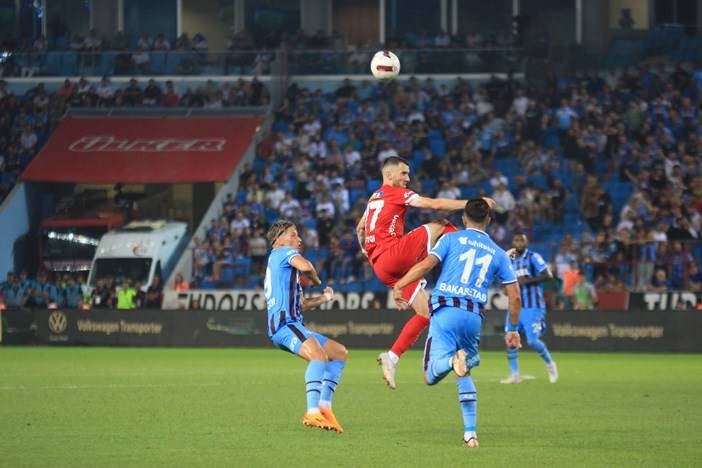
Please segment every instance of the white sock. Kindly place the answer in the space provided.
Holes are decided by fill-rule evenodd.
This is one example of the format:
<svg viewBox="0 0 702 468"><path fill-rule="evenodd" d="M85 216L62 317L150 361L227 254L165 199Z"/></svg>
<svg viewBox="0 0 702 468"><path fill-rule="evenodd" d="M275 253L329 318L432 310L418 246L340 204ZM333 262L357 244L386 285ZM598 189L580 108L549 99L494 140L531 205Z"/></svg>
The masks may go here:
<svg viewBox="0 0 702 468"><path fill-rule="evenodd" d="M468 441L472 438L473 438L477 439L477 435L475 431L467 431L465 432L464 433L464 441Z"/></svg>
<svg viewBox="0 0 702 468"><path fill-rule="evenodd" d="M320 408L327 409L331 409L332 407L332 402L327 400L319 400L319 404Z"/></svg>
<svg viewBox="0 0 702 468"><path fill-rule="evenodd" d="M318 407L314 407L316 408L309 408L307 411L308 414L311 414L320 413L320 411Z"/></svg>
<svg viewBox="0 0 702 468"><path fill-rule="evenodd" d="M393 365L397 365L398 361L399 361L400 357L396 355L393 351L390 351L389 350L388 355Z"/></svg>

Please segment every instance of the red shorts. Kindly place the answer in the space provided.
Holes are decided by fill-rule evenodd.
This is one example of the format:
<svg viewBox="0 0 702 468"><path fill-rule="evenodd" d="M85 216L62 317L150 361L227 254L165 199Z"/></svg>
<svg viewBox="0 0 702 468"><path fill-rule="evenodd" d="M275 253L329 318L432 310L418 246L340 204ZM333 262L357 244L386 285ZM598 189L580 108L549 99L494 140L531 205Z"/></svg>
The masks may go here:
<svg viewBox="0 0 702 468"><path fill-rule="evenodd" d="M384 244L380 253L373 252L373 257L371 263L376 275L387 287L391 288L415 265L427 256L431 245L429 228L422 225L397 240ZM402 289L402 297L411 304L420 289L426 285L426 281L423 277Z"/></svg>

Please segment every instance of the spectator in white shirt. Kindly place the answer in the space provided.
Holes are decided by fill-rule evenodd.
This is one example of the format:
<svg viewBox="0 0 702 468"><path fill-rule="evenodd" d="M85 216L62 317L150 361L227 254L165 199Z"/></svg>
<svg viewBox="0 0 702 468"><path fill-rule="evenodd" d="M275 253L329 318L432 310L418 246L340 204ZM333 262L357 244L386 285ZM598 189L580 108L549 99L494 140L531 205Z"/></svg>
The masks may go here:
<svg viewBox="0 0 702 468"><path fill-rule="evenodd" d="M285 193L275 182L272 183L268 192L265 197L266 203L268 207L274 210L278 210L282 201L285 197Z"/></svg>
<svg viewBox="0 0 702 468"><path fill-rule="evenodd" d="M83 48L88 51L99 51L102 46L102 41L97 35L95 30L91 29L88 35L83 42Z"/></svg>
<svg viewBox="0 0 702 468"><path fill-rule="evenodd" d="M321 194L320 200L316 203L316 209L317 217L327 217L332 218L335 216L336 212L334 203L329 193L326 192Z"/></svg>
<svg viewBox="0 0 702 468"><path fill-rule="evenodd" d="M245 231L246 231L250 228L251 224L249 219L245 217L242 211L238 210L236 213L235 217L230 223L230 230L235 232L239 236L243 235Z"/></svg>
<svg viewBox="0 0 702 468"><path fill-rule="evenodd" d="M444 48L449 46L451 42L451 38L450 37L447 33L446 31L442 31L435 37L434 41L434 45L435 47Z"/></svg>
<svg viewBox="0 0 702 468"><path fill-rule="evenodd" d="M349 209L349 193L342 183L338 181L333 181L332 186L331 197L334 202L337 209L339 213L343 215L347 213Z"/></svg>
<svg viewBox="0 0 702 468"><path fill-rule="evenodd" d="M437 194L437 198L443 198L455 200L459 199L461 194L459 189L450 181L445 181L442 185L441 189Z"/></svg>
<svg viewBox="0 0 702 468"><path fill-rule="evenodd" d="M390 157L397 157L398 155L397 151L389 145L391 144L387 142L386 141L383 145L383 149L379 152L377 158L380 163L381 163L386 159Z"/></svg>
<svg viewBox="0 0 702 468"><path fill-rule="evenodd" d="M347 167L349 167L356 163L361 161L361 156L359 152L353 149L352 145L347 145L345 149L344 157L345 161Z"/></svg>
<svg viewBox="0 0 702 468"><path fill-rule="evenodd" d="M322 139L319 134L315 136L313 141L309 144L308 151L309 156L319 159L327 159L328 151L326 142Z"/></svg>
<svg viewBox="0 0 702 468"><path fill-rule="evenodd" d="M154 50L163 51L167 51L171 50L171 44L169 40L165 38L164 34L163 33L159 33L153 45L154 49Z"/></svg>
<svg viewBox="0 0 702 468"><path fill-rule="evenodd" d="M105 76L102 79L96 90L96 94L98 98L98 106L111 105L114 101L114 96L115 92L111 85L109 78Z"/></svg>
<svg viewBox="0 0 702 468"><path fill-rule="evenodd" d="M667 233L668 227L665 222L659 221L656 225L651 231L652 240L655 242L667 242L668 238Z"/></svg>
<svg viewBox="0 0 702 468"><path fill-rule="evenodd" d="M140 37L137 42L137 48L140 50L145 50L147 51L152 49L153 47L153 39L147 34L149 33L144 32Z"/></svg>
<svg viewBox="0 0 702 468"><path fill-rule="evenodd" d="M523 90L518 90L517 95L513 100L513 105L517 115L522 116L524 115L527 109L529 100L525 95Z"/></svg>
<svg viewBox="0 0 702 468"><path fill-rule="evenodd" d="M292 197L291 193L286 193L284 198L279 207L279 211L282 217L289 219L297 219L299 216L301 207L299 201Z"/></svg>
<svg viewBox="0 0 702 468"><path fill-rule="evenodd" d="M321 124L319 119L315 119L309 118L302 128L303 132L311 136L316 134L320 132L321 128Z"/></svg>
<svg viewBox="0 0 702 468"><path fill-rule="evenodd" d="M20 137L20 143L23 151L30 154L34 154L38 138L31 125L27 125L24 129Z"/></svg>
<svg viewBox="0 0 702 468"><path fill-rule="evenodd" d="M507 177L503 175L500 171L495 171L492 178L490 180L490 184L493 189L494 190L501 185L505 185L506 186L508 185L508 181Z"/></svg>
<svg viewBox="0 0 702 468"><path fill-rule="evenodd" d="M510 211L515 208L516 202L513 196L504 184L500 184L493 193L492 197L496 203L494 210L497 220L500 224L504 224L507 220Z"/></svg>

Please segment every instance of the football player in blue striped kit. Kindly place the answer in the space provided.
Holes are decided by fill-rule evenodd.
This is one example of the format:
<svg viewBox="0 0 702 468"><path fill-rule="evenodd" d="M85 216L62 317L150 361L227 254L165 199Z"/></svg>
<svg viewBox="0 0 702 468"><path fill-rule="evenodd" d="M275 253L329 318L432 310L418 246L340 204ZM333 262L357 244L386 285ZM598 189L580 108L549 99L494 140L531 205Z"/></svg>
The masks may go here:
<svg viewBox="0 0 702 468"><path fill-rule="evenodd" d="M513 238L510 255L520 286L521 291L522 311L519 324L519 331L525 334L529 346L536 351L546 364L549 381L554 384L558 379L558 369L550 354L546 345L540 338L546 327L546 311L542 283L552 279L552 275L546 263L538 253L529 250L527 236L523 234L516 234ZM508 348L508 359L511 372L510 376L500 382L506 384L522 383L523 379L520 375L518 363L518 349ZM506 326L508 325L509 315L506 319Z"/></svg>
<svg viewBox="0 0 702 468"><path fill-rule="evenodd" d="M518 282L507 253L494 243L485 231L492 219L490 207L483 198L475 198L466 202L463 218L466 229L446 234L439 240L427 257L408 271L406 275L397 282L393 289L393 297L400 308L408 308L408 303L402 298L402 288L424 276L441 262L442 271L432 292L430 303L430 325L424 353L424 372L426 384L435 385L453 370L457 377L458 394L464 421L463 445L472 448L479 447L476 430L477 408L477 391L471 376L471 369L480 364L478 349L484 306L488 298L488 287L496 277L505 287L509 298L510 326L505 339L508 347L520 348L520 336L517 331L520 311L520 298Z"/></svg>
<svg viewBox="0 0 702 468"><path fill-rule="evenodd" d="M303 425L335 431L341 433L343 429L332 411L332 398L344 369L348 353L345 347L337 342L307 329L303 323L302 311L312 309L332 300L334 291L327 286L322 295L311 298L304 298L298 275L303 274L315 285L320 285L321 281L312 263L301 255L302 241L295 226L291 221L279 220L272 225L267 235L272 247L268 260L264 288L268 312L268 332L273 343L278 347L299 356L309 362L305 375L307 406L307 411L302 419Z"/></svg>

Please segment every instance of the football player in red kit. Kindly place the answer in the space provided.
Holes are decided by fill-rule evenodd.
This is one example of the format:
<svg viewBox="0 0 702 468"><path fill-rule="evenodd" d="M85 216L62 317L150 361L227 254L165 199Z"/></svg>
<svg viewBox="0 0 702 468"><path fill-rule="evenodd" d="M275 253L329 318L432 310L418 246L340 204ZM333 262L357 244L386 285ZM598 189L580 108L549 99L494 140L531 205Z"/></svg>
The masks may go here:
<svg viewBox="0 0 702 468"><path fill-rule="evenodd" d="M429 222L404 235L404 216L409 206L422 209L432 209L450 212L464 209L467 200L458 200L423 197L406 187L410 180L408 162L401 157L390 157L385 159L382 166L383 184L370 197L364 214L357 226L358 239L373 268L376 275L389 289L414 265L425 258L440 236L445 233L455 231L456 227L446 220ZM380 354L378 361L382 368L384 378L390 388L396 388L395 379L396 367L400 357L418 338L421 333L429 324L428 298L424 290L426 280L422 279L410 284L402 290L403 297L411 306L416 314L406 323L397 339L389 351Z"/></svg>

